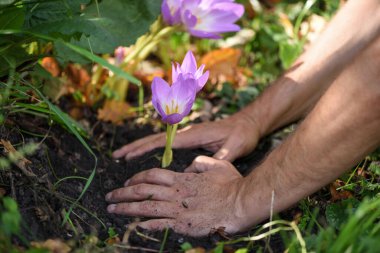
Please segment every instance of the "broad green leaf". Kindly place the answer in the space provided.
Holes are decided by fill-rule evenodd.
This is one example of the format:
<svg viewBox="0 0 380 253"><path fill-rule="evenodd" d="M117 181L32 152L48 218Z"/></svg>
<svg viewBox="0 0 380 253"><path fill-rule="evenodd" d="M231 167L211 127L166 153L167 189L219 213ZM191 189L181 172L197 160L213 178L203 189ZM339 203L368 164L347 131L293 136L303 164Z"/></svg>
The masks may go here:
<svg viewBox="0 0 380 253"><path fill-rule="evenodd" d="M0 0L0 6L3 6L12 4L12 3L16 1L14 0Z"/></svg>
<svg viewBox="0 0 380 253"><path fill-rule="evenodd" d="M61 38L70 43L92 51L94 53L111 53L118 46L128 46L132 44L142 35L149 31L149 27L156 19L160 12L161 1L153 0L109 0L103 1L98 4L94 1L83 9L81 13L78 4L82 1L71 1L70 8L66 8L61 1L57 1L50 3L44 3L44 8L38 6L38 11L33 10L33 15L28 15L26 26L31 31L50 35L55 38ZM77 2L76 6L73 2Z"/></svg>
<svg viewBox="0 0 380 253"><path fill-rule="evenodd" d="M326 211L326 217L329 224L330 225L337 229L340 229L342 225L346 222L350 214L356 209L360 202L356 199L347 199L340 202L331 204L327 206Z"/></svg>
<svg viewBox="0 0 380 253"><path fill-rule="evenodd" d="M21 7L9 6L2 9L0 9L0 29L19 29L23 26L25 18L25 8Z"/></svg>
<svg viewBox="0 0 380 253"><path fill-rule="evenodd" d="M302 52L302 43L296 42L291 43L286 41L281 43L280 42L279 55L281 60L284 68L286 69L290 67L297 58Z"/></svg>
<svg viewBox="0 0 380 253"><path fill-rule="evenodd" d="M89 3L91 0L58 0L44 1L28 0L24 0L23 2L27 9L27 13L25 23L25 28L32 28L42 24L41 29L45 25L49 25L49 23L53 23L57 21L68 20L77 16L81 15L81 6ZM42 30L39 32L43 32Z"/></svg>

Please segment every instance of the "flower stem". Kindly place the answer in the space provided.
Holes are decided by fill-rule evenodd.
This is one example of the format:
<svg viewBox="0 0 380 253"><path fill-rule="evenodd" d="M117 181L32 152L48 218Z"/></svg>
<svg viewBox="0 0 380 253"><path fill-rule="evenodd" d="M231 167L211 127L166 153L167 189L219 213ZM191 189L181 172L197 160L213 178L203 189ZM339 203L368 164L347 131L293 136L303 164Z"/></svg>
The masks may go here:
<svg viewBox="0 0 380 253"><path fill-rule="evenodd" d="M178 125L179 124L175 124L173 125L167 124L166 141L165 149L164 154L162 160L162 168L167 168L171 163L173 159L172 145L173 143L176 132Z"/></svg>

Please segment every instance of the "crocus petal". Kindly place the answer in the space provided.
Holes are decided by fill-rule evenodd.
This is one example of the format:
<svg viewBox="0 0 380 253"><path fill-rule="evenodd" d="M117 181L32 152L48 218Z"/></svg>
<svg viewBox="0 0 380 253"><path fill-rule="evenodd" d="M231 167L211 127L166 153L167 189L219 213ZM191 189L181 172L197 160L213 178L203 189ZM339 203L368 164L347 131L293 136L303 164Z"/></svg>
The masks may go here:
<svg viewBox="0 0 380 253"><path fill-rule="evenodd" d="M173 83L172 87L171 85L170 93L167 98L168 104L172 100L176 101L179 107L179 113L182 113L184 109L186 104L190 101L194 101L196 94L197 82L195 79L191 78L184 78L184 75L180 74L178 77L177 81Z"/></svg>
<svg viewBox="0 0 380 253"><path fill-rule="evenodd" d="M209 77L209 71L206 71L201 77L197 79L197 92L199 92L204 86L206 84Z"/></svg>
<svg viewBox="0 0 380 253"><path fill-rule="evenodd" d="M234 23L244 14L244 6L236 3L232 0L183 0L181 8L181 16L182 22L192 36L215 39L221 38L220 33L229 32L235 32L240 30L240 27Z"/></svg>
<svg viewBox="0 0 380 253"><path fill-rule="evenodd" d="M166 115L162 117L162 120L164 123L171 124L171 125L179 123L184 117L183 115L178 113L173 113L175 114Z"/></svg>
<svg viewBox="0 0 380 253"><path fill-rule="evenodd" d="M244 12L244 6L240 4L232 3L227 3L219 1L219 3L216 3L214 6L215 9L220 10L221 10L227 13L231 13L232 12L235 16L237 18L232 18L232 19L228 21L233 22L234 22L241 18L243 16Z"/></svg>
<svg viewBox="0 0 380 253"><path fill-rule="evenodd" d="M171 91L171 89L169 85L166 81L161 78L157 77L156 76L153 80L152 85L152 103L155 108L161 116L165 115L165 113L163 109L163 104L167 104L167 98L168 98Z"/></svg>
<svg viewBox="0 0 380 253"><path fill-rule="evenodd" d="M208 39L219 39L223 37L215 33L210 32L202 31L191 29L189 29L189 33L194 36L196 37Z"/></svg>
<svg viewBox="0 0 380 253"><path fill-rule="evenodd" d="M161 10L162 16L165 22L170 25L174 25L172 24L173 20L172 22L172 17L169 6L168 5L167 0L163 0L161 7Z"/></svg>
<svg viewBox="0 0 380 253"><path fill-rule="evenodd" d="M194 27L197 23L197 17L192 14L189 10L186 10L183 15L182 18L183 22L185 25L185 26L189 28Z"/></svg>
<svg viewBox="0 0 380 253"><path fill-rule="evenodd" d="M161 10L163 18L166 23L170 25L175 25L180 23L181 21L181 14L180 12L181 0L163 0L161 7Z"/></svg>
<svg viewBox="0 0 380 253"><path fill-rule="evenodd" d="M202 75L205 67L205 64L202 64L196 72L195 71L194 77L197 79Z"/></svg>
<svg viewBox="0 0 380 253"><path fill-rule="evenodd" d="M172 82L176 82L178 76L181 72L180 67L179 69L179 64L177 63L172 63Z"/></svg>
<svg viewBox="0 0 380 253"><path fill-rule="evenodd" d="M181 68L182 73L190 73L195 74L195 73L197 70L197 65L196 60L192 52L190 51L188 51L182 63Z"/></svg>

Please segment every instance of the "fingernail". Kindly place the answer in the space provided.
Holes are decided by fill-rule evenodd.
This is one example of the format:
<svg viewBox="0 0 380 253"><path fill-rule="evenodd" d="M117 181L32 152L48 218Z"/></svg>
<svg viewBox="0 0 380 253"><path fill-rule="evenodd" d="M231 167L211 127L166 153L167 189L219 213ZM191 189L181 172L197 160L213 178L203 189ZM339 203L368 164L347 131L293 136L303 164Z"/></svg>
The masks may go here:
<svg viewBox="0 0 380 253"><path fill-rule="evenodd" d="M134 156L133 153L129 153L125 156L125 160L129 160L133 159Z"/></svg>
<svg viewBox="0 0 380 253"><path fill-rule="evenodd" d="M124 184L125 187L128 186L128 185L130 181L130 179L128 179Z"/></svg>
<svg viewBox="0 0 380 253"><path fill-rule="evenodd" d="M105 197L106 199L106 201L110 201L112 197L112 192L109 193L105 195L107 196Z"/></svg>
<svg viewBox="0 0 380 253"><path fill-rule="evenodd" d="M108 206L107 209L108 212L111 213L116 209L116 205L114 204L112 204Z"/></svg>

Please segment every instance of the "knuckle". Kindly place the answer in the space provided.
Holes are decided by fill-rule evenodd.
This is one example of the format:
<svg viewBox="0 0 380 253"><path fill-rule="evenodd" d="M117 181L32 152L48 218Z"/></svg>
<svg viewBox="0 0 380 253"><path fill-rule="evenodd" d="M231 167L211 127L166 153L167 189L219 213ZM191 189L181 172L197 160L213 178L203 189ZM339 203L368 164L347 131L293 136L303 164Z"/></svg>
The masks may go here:
<svg viewBox="0 0 380 253"><path fill-rule="evenodd" d="M231 163L229 161L225 160L221 160L219 161L221 165L221 166L226 167L230 167L231 165Z"/></svg>
<svg viewBox="0 0 380 253"><path fill-rule="evenodd" d="M142 195L144 191L144 187L145 189L144 185L141 184L133 186L133 189L132 187L134 194L138 195Z"/></svg>
<svg viewBox="0 0 380 253"><path fill-rule="evenodd" d="M159 173L160 173L159 169L155 168L153 168L146 172L145 177L149 179L151 179L156 178Z"/></svg>
<svg viewBox="0 0 380 253"><path fill-rule="evenodd" d="M121 197L122 193L123 192L119 189L115 190L112 192L113 199L114 198L116 198L117 199Z"/></svg>

